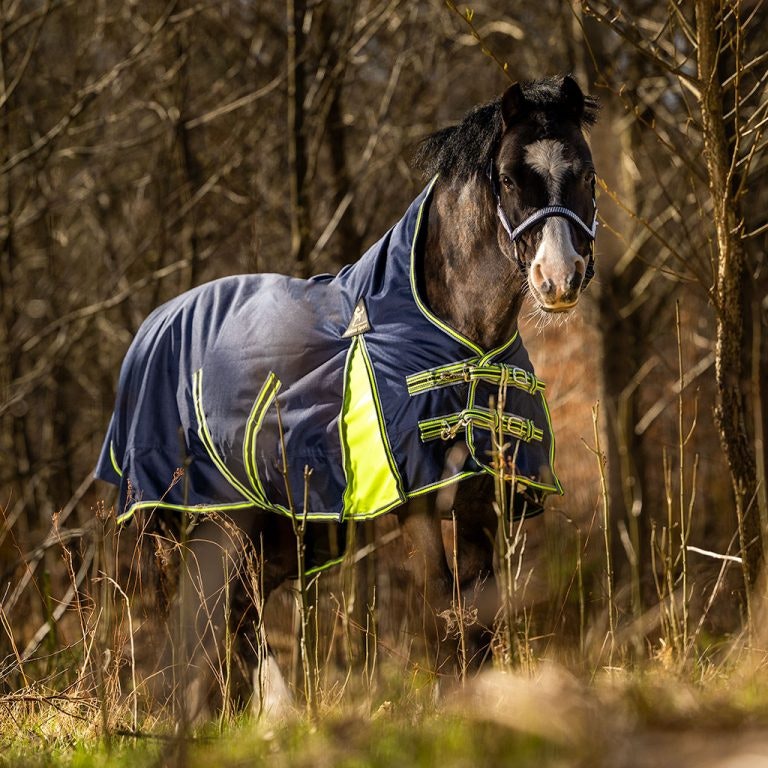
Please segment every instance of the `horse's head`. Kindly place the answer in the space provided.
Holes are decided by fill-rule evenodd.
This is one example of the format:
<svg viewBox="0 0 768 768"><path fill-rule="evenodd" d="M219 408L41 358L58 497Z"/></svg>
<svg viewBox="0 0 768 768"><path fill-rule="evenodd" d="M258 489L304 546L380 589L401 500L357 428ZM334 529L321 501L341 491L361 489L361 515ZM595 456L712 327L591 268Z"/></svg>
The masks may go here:
<svg viewBox="0 0 768 768"><path fill-rule="evenodd" d="M574 80L567 76L553 85L552 81L523 88L517 83L509 87L501 98L502 134L494 160L488 171L496 199L499 222L499 241L503 251L513 258L527 275L531 294L541 308L548 312L562 312L574 307L592 275L593 244L596 218L595 195L595 174L590 151L583 134L583 127L594 119L594 104L585 105L585 98Z"/></svg>

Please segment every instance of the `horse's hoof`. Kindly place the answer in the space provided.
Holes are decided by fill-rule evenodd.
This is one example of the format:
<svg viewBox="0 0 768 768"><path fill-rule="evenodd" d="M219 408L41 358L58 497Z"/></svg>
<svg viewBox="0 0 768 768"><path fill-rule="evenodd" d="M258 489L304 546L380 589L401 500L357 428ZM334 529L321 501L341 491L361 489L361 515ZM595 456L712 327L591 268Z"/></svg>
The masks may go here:
<svg viewBox="0 0 768 768"><path fill-rule="evenodd" d="M274 657L269 655L260 668L253 670L253 686L254 692L251 709L254 716L273 720L285 718L295 714L296 710L291 694L285 682Z"/></svg>

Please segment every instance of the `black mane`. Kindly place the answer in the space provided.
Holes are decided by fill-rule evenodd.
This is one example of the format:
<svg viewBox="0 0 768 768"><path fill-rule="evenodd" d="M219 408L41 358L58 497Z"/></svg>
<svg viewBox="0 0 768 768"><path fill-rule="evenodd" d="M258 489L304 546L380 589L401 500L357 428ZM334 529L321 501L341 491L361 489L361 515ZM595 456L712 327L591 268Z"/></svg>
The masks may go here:
<svg viewBox="0 0 768 768"><path fill-rule="evenodd" d="M501 96L487 103L473 108L460 123L442 129L424 138L419 144L413 160L413 165L429 178L439 173L450 178L468 178L475 174L485 172L502 136ZM555 113L562 104L561 88L563 76L521 83L523 94L535 111ZM597 117L598 103L594 97L585 95L581 126L585 128L593 125Z"/></svg>

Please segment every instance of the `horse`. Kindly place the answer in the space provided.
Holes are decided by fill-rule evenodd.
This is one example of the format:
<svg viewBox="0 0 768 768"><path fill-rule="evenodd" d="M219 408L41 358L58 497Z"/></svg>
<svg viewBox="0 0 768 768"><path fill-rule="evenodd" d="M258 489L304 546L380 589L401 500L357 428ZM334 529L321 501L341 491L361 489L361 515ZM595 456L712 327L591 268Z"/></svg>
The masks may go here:
<svg viewBox="0 0 768 768"><path fill-rule="evenodd" d="M221 657L229 612L223 594L243 594L241 562L249 554L257 560L260 601L286 580L320 564L322 534L348 522L395 514L407 545L411 578L424 603L439 614L451 601L455 581L465 587L492 573L496 514L492 505L496 477L514 480L510 514L519 517L541 512L546 494L563 492L554 470L554 440L543 384L536 376L518 332L518 317L527 295L540 313L570 312L594 275L595 172L585 133L596 119L597 103L568 75L509 86L499 97L470 111L460 122L426 137L417 148L415 164L430 181L402 217L360 260L337 273L303 280L277 275L241 275L201 285L156 309L143 323L122 364L115 406L95 475L121 487L120 523L144 509L165 520L185 515L197 521L186 537L186 555L179 579L181 634L193 670L186 695L188 709L203 712L215 694L210 660ZM441 525L445 516L455 519L456 574L446 554ZM296 546L297 523L305 534L302 548Z"/></svg>

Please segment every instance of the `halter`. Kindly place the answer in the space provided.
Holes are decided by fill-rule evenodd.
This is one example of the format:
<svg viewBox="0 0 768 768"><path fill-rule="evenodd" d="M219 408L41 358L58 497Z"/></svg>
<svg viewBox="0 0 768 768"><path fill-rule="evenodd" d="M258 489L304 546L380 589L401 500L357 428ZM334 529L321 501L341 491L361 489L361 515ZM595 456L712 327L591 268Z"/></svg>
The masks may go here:
<svg viewBox="0 0 768 768"><path fill-rule="evenodd" d="M594 243L598 224L597 217L597 205L593 196L594 218L590 228L577 214L567 207L559 205L546 206L537 210L521 222L514 230L501 204L498 181L493 170L493 160L490 160L487 173L496 202L497 215L513 246L515 257L521 272L525 273L528 268L518 253L518 241L523 234L537 223L548 218L558 217L567 219L579 227L588 236L590 243L589 255L584 277L582 291L586 288L594 276Z"/></svg>

